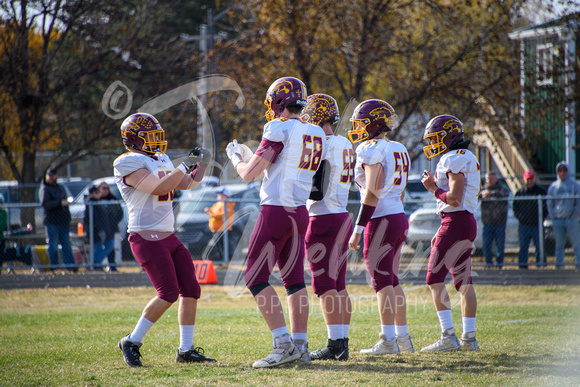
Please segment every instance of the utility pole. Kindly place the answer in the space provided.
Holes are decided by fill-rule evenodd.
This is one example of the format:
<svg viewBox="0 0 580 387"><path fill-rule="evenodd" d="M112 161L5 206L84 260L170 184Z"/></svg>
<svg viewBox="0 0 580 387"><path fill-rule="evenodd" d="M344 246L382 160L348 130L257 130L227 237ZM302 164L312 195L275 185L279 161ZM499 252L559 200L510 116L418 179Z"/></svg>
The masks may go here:
<svg viewBox="0 0 580 387"><path fill-rule="evenodd" d="M203 111L205 102L206 84L204 79L207 72L208 44L208 38L207 33L208 27L205 23L200 26L200 35L195 35L181 34L180 38L186 42L199 42L200 50L202 53L202 64L199 71L199 77L200 81L199 86L199 91L198 95L200 95L199 99L197 99L197 140L196 145L206 147L207 145L204 140L205 136L204 123L204 113Z"/></svg>
<svg viewBox="0 0 580 387"><path fill-rule="evenodd" d="M214 22L222 18L231 7L230 7L213 17L213 9L208 9L207 13L208 23L200 25L200 35L193 35L181 34L181 39L186 42L195 42L199 41L200 49L202 53L202 64L200 68L199 75L200 82L199 85L199 93L200 97L197 101L197 146L209 147L210 143L208 139L209 133L205 133L208 125L205 121L206 110L205 109L207 85L205 79L207 74L213 72L213 63L209 59L209 52L213 47L213 40L222 38L225 34L220 33L218 36L215 35Z"/></svg>
<svg viewBox="0 0 580 387"><path fill-rule="evenodd" d="M200 89L198 105L197 126L197 144L207 148L208 145L205 140L205 123L204 121L205 115L203 111L206 100L206 90L207 90L205 77L207 73L208 51L207 25L203 24L200 27L200 46L202 53L202 64L199 75L200 81Z"/></svg>

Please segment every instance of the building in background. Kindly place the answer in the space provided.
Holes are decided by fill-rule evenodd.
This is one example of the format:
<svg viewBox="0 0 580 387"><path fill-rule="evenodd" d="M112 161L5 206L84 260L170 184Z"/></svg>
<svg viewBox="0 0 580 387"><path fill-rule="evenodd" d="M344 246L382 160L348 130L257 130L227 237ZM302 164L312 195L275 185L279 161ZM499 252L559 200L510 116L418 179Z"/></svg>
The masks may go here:
<svg viewBox="0 0 580 387"><path fill-rule="evenodd" d="M539 163L538 168L547 173L552 173L555 165L565 159L570 168L569 174L576 176L580 168L580 134L576 133L580 126L580 13L575 13L546 23L524 27L516 30L509 34L510 38L520 42L521 124L522 130L531 145L533 154Z"/></svg>

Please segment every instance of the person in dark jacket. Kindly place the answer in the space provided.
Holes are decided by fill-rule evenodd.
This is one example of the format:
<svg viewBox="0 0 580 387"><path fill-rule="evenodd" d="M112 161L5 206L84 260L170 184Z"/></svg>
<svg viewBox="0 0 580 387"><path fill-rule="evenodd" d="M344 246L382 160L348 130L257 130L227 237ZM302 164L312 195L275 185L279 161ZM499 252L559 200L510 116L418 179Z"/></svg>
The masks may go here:
<svg viewBox="0 0 580 387"><path fill-rule="evenodd" d="M528 252L531 239L535 247L536 266L540 267L546 265L546 259L541 257L539 247L540 236L538 224L547 216L547 211L546 202L542 200L542 214L540 215L538 209L538 200L516 200L519 198L532 196L534 197L546 195L546 191L535 184L535 173L531 170L526 170L523 175L525 186L517 191L513 205L514 216L518 219L519 225L518 229L519 243L520 250L518 259L519 269L528 269Z"/></svg>
<svg viewBox="0 0 580 387"><path fill-rule="evenodd" d="M495 240L496 260L496 264L500 269L503 265L504 258L505 230L506 226L508 205L507 200L497 200L503 198L507 198L509 194L509 190L499 184L497 175L493 172L488 172L486 176L486 184L485 189L481 191L481 212L483 227L483 251L486 261L486 266L493 266L493 253L492 246Z"/></svg>
<svg viewBox="0 0 580 387"><path fill-rule="evenodd" d="M85 229L90 239L92 236L93 246L93 255L95 267L98 269L102 269L102 262L114 248L114 242L112 237L109 242L107 239L107 230L110 224L107 212L104 205L95 204L101 200L101 193L98 187L94 186L89 188L89 198L86 205L84 219Z"/></svg>
<svg viewBox="0 0 580 387"><path fill-rule="evenodd" d="M62 249L64 263L69 270L76 271L77 269L73 267L74 260L70 242L70 228L71 216L69 208L69 202L65 188L57 183L58 176L56 169L49 169L46 174L39 191L39 198L44 209L44 219L43 223L46 227L48 239L48 255L52 266L58 265L58 244Z"/></svg>
<svg viewBox="0 0 580 387"><path fill-rule="evenodd" d="M104 180L97 185L101 196L100 201L107 201L112 202L103 206L107 214L108 225L105 229L105 246L113 246L113 248L108 255L109 269L111 271L117 271L115 264L115 258L114 243L116 234L119 233L119 222L124 218L123 210L120 204L116 203L119 199L111 192L108 184Z"/></svg>

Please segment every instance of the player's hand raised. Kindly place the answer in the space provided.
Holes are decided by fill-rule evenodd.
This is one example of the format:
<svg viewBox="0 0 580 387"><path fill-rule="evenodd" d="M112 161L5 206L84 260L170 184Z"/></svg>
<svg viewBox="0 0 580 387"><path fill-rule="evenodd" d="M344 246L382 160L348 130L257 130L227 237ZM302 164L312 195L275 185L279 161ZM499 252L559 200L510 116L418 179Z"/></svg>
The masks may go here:
<svg viewBox="0 0 580 387"><path fill-rule="evenodd" d="M198 159L197 164L198 162L201 167L206 167L208 166L212 156L210 151L204 148L198 147L196 148L195 148L190 152L189 157Z"/></svg>
<svg viewBox="0 0 580 387"><path fill-rule="evenodd" d="M242 158L244 162L248 163L251 159L253 155L253 153L249 147L247 145L243 144L239 144L239 150L240 148Z"/></svg>
<svg viewBox="0 0 580 387"><path fill-rule="evenodd" d="M425 170L421 180L425 188L429 191L433 193L434 193L437 188L435 181L433 177L430 173L429 171Z"/></svg>
<svg viewBox="0 0 580 387"><path fill-rule="evenodd" d="M188 155L182 163L186 170L186 173L191 173L195 168L198 163L203 167L207 166L211 157L211 153L207 150L203 148L193 148Z"/></svg>
<svg viewBox="0 0 580 387"><path fill-rule="evenodd" d="M235 168L240 162L245 161L243 155L246 152L238 142L234 139L233 141L228 144L226 148L226 152L228 157L232 162L234 167ZM251 154L251 149L250 152Z"/></svg>

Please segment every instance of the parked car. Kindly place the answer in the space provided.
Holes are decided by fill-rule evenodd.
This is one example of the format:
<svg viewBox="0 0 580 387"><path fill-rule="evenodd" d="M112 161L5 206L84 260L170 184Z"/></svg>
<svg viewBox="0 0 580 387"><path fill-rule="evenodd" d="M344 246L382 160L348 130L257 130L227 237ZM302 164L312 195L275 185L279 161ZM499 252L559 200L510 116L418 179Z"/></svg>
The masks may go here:
<svg viewBox="0 0 580 387"><path fill-rule="evenodd" d="M417 196L406 189L405 194L403 201L404 211L408 219L412 213L421 208L426 201L421 195ZM357 187L349 192L349 200L347 206L347 210L353 219L357 218L360 208L360 193ZM432 200L432 194L429 200Z"/></svg>
<svg viewBox="0 0 580 387"><path fill-rule="evenodd" d="M421 175L410 175L407 182L404 200L404 210L406 215L408 219L412 213L421 208L428 202L432 202L433 198L433 194L426 189L421 181L422 177Z"/></svg>
<svg viewBox="0 0 580 387"><path fill-rule="evenodd" d="M16 181L0 181L0 193L4 198L4 208L7 212L8 218L7 233L14 233L29 232L27 221L31 227L35 224L37 232L44 232L43 226L44 210L40 203L38 195L40 187L38 184L20 184ZM34 197L26 202L23 202L23 189L28 189L34 191ZM34 212L34 221L29 217L23 220L23 208L27 209ZM72 195L68 186L63 185L68 197L72 199ZM33 213L30 211L29 216Z"/></svg>
<svg viewBox="0 0 580 387"><path fill-rule="evenodd" d="M77 227L78 223L84 223L84 217L86 205L85 203L89 198L89 190L91 186L96 185L102 182L106 182L110 188L110 192L121 201L121 205L124 213L123 218L119 223L119 232L121 235L121 259L127 261L133 261L133 255L127 238L128 210L126 205L122 198L119 190L115 182L114 176L110 176L97 179L90 181L76 196L70 206L71 218L71 233L77 233ZM89 227L89 225L84 225L85 229Z"/></svg>
<svg viewBox="0 0 580 387"><path fill-rule="evenodd" d="M249 240L242 240L246 226L253 228L259 209L259 181L248 184L227 184L219 186L211 186L199 187L193 190L184 191L179 201L179 211L176 217L176 235L189 250L194 259L210 259L216 261L224 261L222 233L213 234L209 228L209 219L203 208L212 206L217 200L217 190L224 187L228 188L233 195L229 198L236 202L232 230L228 232L230 256L241 241L245 245Z"/></svg>
<svg viewBox="0 0 580 387"><path fill-rule="evenodd" d="M406 191L412 199L423 200L432 200L433 196L424 186L422 182L422 175L410 175L407 180Z"/></svg>
<svg viewBox="0 0 580 387"><path fill-rule="evenodd" d="M90 181L75 197L70 207L71 215L71 232L77 233L77 224L84 221L84 215L87 201L89 197L89 190L91 186L96 185L104 181L109 185L112 194L118 198L123 209L124 215L119 224L119 230L121 235L122 243L121 247L123 260L134 260L133 256L127 236L128 218L128 209L116 184L114 175L97 179ZM204 178L197 189L213 186L217 183L219 183L219 179L209 176ZM176 219L179 212L179 201L185 192L194 192L192 191L180 191L176 190L174 198L174 212Z"/></svg>
<svg viewBox="0 0 580 387"><path fill-rule="evenodd" d="M74 199L78 194L91 184L91 179L87 178L80 177L60 178L59 176L58 184L67 187L70 194Z"/></svg>
<svg viewBox="0 0 580 387"><path fill-rule="evenodd" d="M84 221L85 205L89 198L89 190L91 186L96 185L104 181L109 185L111 193L120 200L122 200L120 192L115 182L115 178L113 176L109 177L104 177L90 181L75 197L70 207L71 217L71 232L77 232L77 223ZM121 231L126 233L128 221L128 213L126 205L123 201L121 204L125 213L123 219L119 224L119 228Z"/></svg>
<svg viewBox="0 0 580 387"><path fill-rule="evenodd" d="M424 206L413 213L409 219L409 229L406 244L415 249L421 246L426 247L430 246L431 240L435 235L441 223L441 218L436 212L436 202L432 201L424 204ZM519 248L518 227L518 221L514 216L511 207L508 210L508 216L506 228L505 248ZM481 219L481 208L479 205L475 214L475 218L477 222L477 234L474 243L474 255L480 255L482 250L483 243L482 239L483 231L483 225Z"/></svg>
<svg viewBox="0 0 580 387"><path fill-rule="evenodd" d="M16 206L20 203L20 193L19 186L17 181L0 181L0 193L4 200L3 208L7 211L8 222L7 227L7 231L10 232L21 228L21 214L20 207Z"/></svg>

